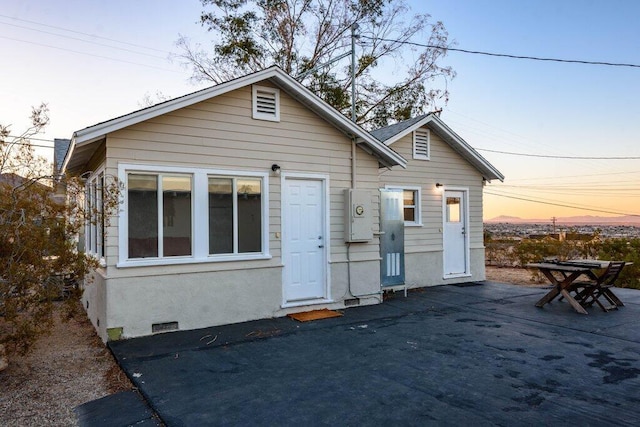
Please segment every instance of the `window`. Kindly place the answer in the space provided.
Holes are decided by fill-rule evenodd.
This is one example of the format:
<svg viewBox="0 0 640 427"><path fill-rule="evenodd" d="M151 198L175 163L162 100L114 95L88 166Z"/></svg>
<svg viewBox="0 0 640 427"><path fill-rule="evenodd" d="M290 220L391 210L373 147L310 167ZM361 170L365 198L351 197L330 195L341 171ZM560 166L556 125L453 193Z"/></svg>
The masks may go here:
<svg viewBox="0 0 640 427"><path fill-rule="evenodd" d="M252 90L253 118L258 120L279 121L280 117L279 90L274 88L258 86L253 85Z"/></svg>
<svg viewBox="0 0 640 427"><path fill-rule="evenodd" d="M128 258L135 258L183 256L189 256L192 252L192 208L191 195L192 179L191 175L149 174L129 173L127 177L128 201Z"/></svg>
<svg viewBox="0 0 640 427"><path fill-rule="evenodd" d="M421 187L417 186L387 186L384 188L402 190L403 192L403 209L405 226L422 226L421 215Z"/></svg>
<svg viewBox="0 0 640 427"><path fill-rule="evenodd" d="M167 167L160 171L151 166L120 164L119 176L126 180L126 191L125 212L120 217L120 267L127 266L258 259L268 258L268 199L263 191L267 187L268 173L242 172L238 173L200 168Z"/></svg>
<svg viewBox="0 0 640 427"><path fill-rule="evenodd" d="M104 232L105 226L105 222L103 213L104 209L103 202L105 177L104 179L104 171L100 171L89 178L86 184L85 195L85 206L87 213L87 219L85 227L85 246L86 252L95 255L100 258L104 257L104 240L105 236Z"/></svg>
<svg viewBox="0 0 640 427"><path fill-rule="evenodd" d="M413 158L419 160L430 160L430 133L429 129L417 129L413 134Z"/></svg>
<svg viewBox="0 0 640 427"><path fill-rule="evenodd" d="M209 253L213 255L218 254L232 254L258 252L262 250L261 240L262 232L262 187L260 179L242 178L209 177L208 184L209 190Z"/></svg>

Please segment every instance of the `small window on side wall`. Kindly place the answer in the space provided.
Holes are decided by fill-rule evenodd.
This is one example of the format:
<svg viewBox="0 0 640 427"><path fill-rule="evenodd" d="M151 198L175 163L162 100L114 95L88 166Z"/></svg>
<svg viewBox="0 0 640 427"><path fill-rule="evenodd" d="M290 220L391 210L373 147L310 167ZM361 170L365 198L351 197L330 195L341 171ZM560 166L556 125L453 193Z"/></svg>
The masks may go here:
<svg viewBox="0 0 640 427"><path fill-rule="evenodd" d="M386 186L387 189L403 190L403 204L404 226L422 226L421 213L421 188L418 186Z"/></svg>
<svg viewBox="0 0 640 427"><path fill-rule="evenodd" d="M430 131L427 129L417 129L413 134L413 158L417 160L430 160Z"/></svg>
<svg viewBox="0 0 640 427"><path fill-rule="evenodd" d="M254 119L271 121L280 121L280 103L279 97L280 93L278 89L274 88L253 85L252 88L252 116Z"/></svg>

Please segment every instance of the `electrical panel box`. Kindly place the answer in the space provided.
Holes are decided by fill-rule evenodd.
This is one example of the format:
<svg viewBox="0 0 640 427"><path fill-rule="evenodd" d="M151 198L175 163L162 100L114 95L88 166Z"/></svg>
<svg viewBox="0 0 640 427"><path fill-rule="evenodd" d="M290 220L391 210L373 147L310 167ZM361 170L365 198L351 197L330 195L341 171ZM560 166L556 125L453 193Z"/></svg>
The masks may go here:
<svg viewBox="0 0 640 427"><path fill-rule="evenodd" d="M371 192L366 190L352 189L345 189L345 242L367 242L373 239L373 216L371 198Z"/></svg>

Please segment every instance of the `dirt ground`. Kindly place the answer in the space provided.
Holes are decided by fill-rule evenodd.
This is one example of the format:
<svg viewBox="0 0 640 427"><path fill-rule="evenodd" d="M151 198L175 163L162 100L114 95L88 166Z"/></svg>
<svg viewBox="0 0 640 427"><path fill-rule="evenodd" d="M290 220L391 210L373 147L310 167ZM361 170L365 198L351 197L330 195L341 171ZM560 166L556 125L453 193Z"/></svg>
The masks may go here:
<svg viewBox="0 0 640 427"><path fill-rule="evenodd" d="M96 335L90 322L81 314L76 318L66 322L56 321L51 334L40 339L32 353L24 357L13 358L7 370L0 373L0 426L71 426L77 423L73 408L81 404L119 391L131 389L132 385L117 365L110 353ZM524 269L488 266L486 270L487 280L529 286L546 286L545 282L539 283L532 280L532 274Z"/></svg>
<svg viewBox="0 0 640 427"><path fill-rule="evenodd" d="M83 403L123 390L131 389L132 385L116 364L110 352L96 335L90 321L81 313L77 318L62 323L57 317L51 335L40 338L33 352L26 356L12 358L7 369L0 373L0 426L72 426L78 424L72 409Z"/></svg>
<svg viewBox="0 0 640 427"><path fill-rule="evenodd" d="M547 279L538 274L536 275L530 271L522 268L488 266L487 266L486 267L486 280L502 283L508 283L525 286L541 287L545 287L549 285Z"/></svg>

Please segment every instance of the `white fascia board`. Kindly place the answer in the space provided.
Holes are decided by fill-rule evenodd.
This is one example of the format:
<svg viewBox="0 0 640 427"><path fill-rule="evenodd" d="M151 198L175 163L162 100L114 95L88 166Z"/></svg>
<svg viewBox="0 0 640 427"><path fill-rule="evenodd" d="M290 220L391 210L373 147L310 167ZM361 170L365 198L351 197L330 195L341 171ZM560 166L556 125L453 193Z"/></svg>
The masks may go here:
<svg viewBox="0 0 640 427"><path fill-rule="evenodd" d="M68 165L69 161L73 154L75 148L76 142L75 132L70 141L69 148L66 154L61 167L60 172L62 174L64 174Z"/></svg>
<svg viewBox="0 0 640 427"><path fill-rule="evenodd" d="M423 126L432 121L435 116L433 114L429 114L421 120L399 133L388 139L384 143L385 145L390 146L395 142L419 128Z"/></svg>
<svg viewBox="0 0 640 427"><path fill-rule="evenodd" d="M359 143L364 143L380 156L384 158L391 166L398 165L406 169L407 161L403 157L379 141L358 125L344 116L296 80L279 69L276 68L278 81L283 89L296 93L303 97L309 107L320 115L356 138L360 138Z"/></svg>
<svg viewBox="0 0 640 427"><path fill-rule="evenodd" d="M83 129L74 133L76 143L80 145L92 142L103 137L107 134L153 118L218 96L268 78L273 77L278 69L270 68L259 72L245 76L205 89L150 107Z"/></svg>
<svg viewBox="0 0 640 427"><path fill-rule="evenodd" d="M462 138L458 135L441 120L438 117L434 116L432 121L445 133L460 150L461 154L469 160L475 167L488 176L487 179L499 179L500 181L504 181L504 175L498 171L495 167L482 156Z"/></svg>
<svg viewBox="0 0 640 427"><path fill-rule="evenodd" d="M304 103L326 119L356 137L360 137L375 152L384 160L391 165L399 165L406 168L407 161L397 153L380 142L358 125L352 122L278 67L274 66L267 69L245 76L178 98L104 122L75 132L73 140L75 144L80 145L88 144L102 138L108 134L167 113L216 97L228 92L268 79L273 79L284 89L304 99Z"/></svg>
<svg viewBox="0 0 640 427"><path fill-rule="evenodd" d="M436 132L442 137L448 139L453 148L466 159L483 174L488 175L487 179L498 179L504 182L504 176L461 137L457 134L437 116L429 113L426 117L384 142L388 146L399 140L410 133L423 126L430 123Z"/></svg>

